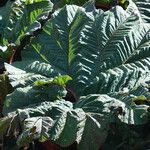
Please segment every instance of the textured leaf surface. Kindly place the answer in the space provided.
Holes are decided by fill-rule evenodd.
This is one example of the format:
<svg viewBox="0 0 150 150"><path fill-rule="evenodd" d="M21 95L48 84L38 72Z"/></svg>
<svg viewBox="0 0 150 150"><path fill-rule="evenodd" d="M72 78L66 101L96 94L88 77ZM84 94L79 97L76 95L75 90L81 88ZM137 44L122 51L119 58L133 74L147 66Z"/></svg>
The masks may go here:
<svg viewBox="0 0 150 150"><path fill-rule="evenodd" d="M76 103L74 107L71 102L63 101L64 100L48 103L50 102L43 103L33 108L31 107L27 107L29 108L23 110L19 110L20 117L22 116L33 117L37 115L44 114L42 115L48 116L53 120L51 128L47 131L47 134L49 138L57 143L61 146L65 147L70 145L76 141L77 141L79 149L83 149L84 148L96 150L97 149L102 145L107 135L108 127L108 125L111 120L111 116L113 112L114 111L110 109L112 105L113 106L117 107L115 108L121 107L122 103L115 99L111 98L106 95L90 95L86 97L82 97L80 102ZM27 128L28 127L32 124L32 128L35 123L36 118L32 118L30 119L26 119L25 122L25 129L19 140L23 140L24 135L26 135L26 132L30 132L31 128L31 126L28 131ZM39 133L36 137L36 138L43 135L43 133ZM88 144L87 144L83 141L88 141ZM20 120L25 119L24 117ZM38 130L37 132L34 133L38 133ZM95 134L92 133L94 132Z"/></svg>
<svg viewBox="0 0 150 150"><path fill-rule="evenodd" d="M29 72L38 72L47 76L47 71L50 70L54 73L66 74L72 77L75 91L77 92L79 96L91 93L99 93L107 93L121 90L125 87L132 88L149 79L149 57L150 51L149 40L150 42L149 31L150 27L147 23L142 22L140 16L136 16L133 10L137 11L136 5L132 2L126 11L118 6L106 12L98 11L93 7L92 11L87 11L87 9L72 5L67 6L55 12L52 17L46 24L43 29L44 31L38 36L32 40L33 50L32 47L28 47L23 53L23 63L15 63L14 65L20 68L24 68ZM34 61L40 58L40 62ZM141 63L145 64L144 69ZM42 63L42 58L46 62ZM35 52L36 51L37 53L34 57ZM57 51L57 56L55 55ZM93 86L96 88L91 88Z"/></svg>
<svg viewBox="0 0 150 150"><path fill-rule="evenodd" d="M61 98L66 96L67 92L66 89L66 85L69 80L71 80L72 79L68 76L60 76L53 78L48 78L41 75L40 74L28 73L27 72L20 69L15 68L8 64L6 64L7 72L8 70L10 74L9 77L11 81L11 83L16 89L15 91L8 95L7 96L3 109L4 109L3 113L7 113L15 110L18 108L22 108L31 104L38 103L44 101L53 101L57 99L61 99ZM48 83L50 82L50 84L36 84L40 82L41 81Z"/></svg>
<svg viewBox="0 0 150 150"><path fill-rule="evenodd" d="M10 43L14 43L17 45L21 44L20 43L20 39L24 37L26 33L27 34L31 34L32 36L32 32L40 28L41 28L41 24L38 21L45 15L52 10L53 5L52 4L49 0L40 0L28 1L22 0L18 0L14 2L7 2L6 6L2 7L0 10L0 33L3 39L2 44L6 45L6 44Z"/></svg>
<svg viewBox="0 0 150 150"><path fill-rule="evenodd" d="M99 77L95 78L95 82L88 87L85 91L86 94L86 92L93 93L106 93L118 91L124 90L125 88L130 89L131 89L138 86L143 82L149 81L150 79L150 71L149 73L150 65L150 58L146 58L148 59L143 59L134 63L133 63L122 65L118 67L113 68L99 74Z"/></svg>
<svg viewBox="0 0 150 150"><path fill-rule="evenodd" d="M136 11L138 11L133 1L125 12L121 7L117 6L106 12L98 11L93 7L90 11L83 7L79 7L74 5L67 5L53 14L51 19L47 21L42 33L31 41L31 45L26 48L23 52L23 61L14 63L14 65L26 71L16 75L10 71L12 69L7 69L10 74L10 79L14 80L13 85L18 88L12 94L15 99L17 93L24 94L25 99L27 98L28 102L22 105L16 103L17 100L10 100L11 94L7 97L5 106L9 106L10 101L16 105L14 108L25 106L30 103L29 98L35 94L35 97L32 103L42 101L38 98L39 90L45 97L43 99L49 98L44 90L42 93L42 88L37 90L37 87L33 87L32 83L39 79L48 80L48 77L54 77L57 75L68 75L72 77L72 83L70 83L74 88L78 96L94 93L107 93L120 91L126 88L131 89L150 79L149 46L149 25L143 22L140 17L134 14L134 7ZM143 54L146 50L148 55L143 55ZM38 57L40 61L35 61Z"/></svg>
<svg viewBox="0 0 150 150"><path fill-rule="evenodd" d="M46 141L44 140L48 139L49 135L47 133L49 129L52 125L53 121L51 118L47 117L36 117L34 118L29 118L25 120L24 125L25 123L24 130L25 130L24 134L23 134L19 137L17 143L18 141L18 144L22 146L26 146L26 144L32 142L32 141L35 137L36 140L37 138L41 140L39 141Z"/></svg>
<svg viewBox="0 0 150 150"><path fill-rule="evenodd" d="M149 11L150 5L149 0L134 0L134 1L136 4L141 14L143 20L149 23L150 23L150 9Z"/></svg>
<svg viewBox="0 0 150 150"><path fill-rule="evenodd" d="M134 124L138 125L148 121L148 115L147 110L148 106L136 105L133 102L133 98L137 96L136 92L141 91L148 99L150 95L147 90L142 86L135 90L130 93L117 93L111 94L112 98L107 95L88 95L80 98L79 102L75 103L74 106L71 102L60 100L53 102L44 102L37 105L32 105L27 108L23 109L18 109L17 114L19 115L20 121L24 121L23 131L18 140L19 147L30 142L34 139L38 139L44 141L50 139L61 146L66 147L70 145L76 141L78 145L78 150L85 148L89 150L96 150L100 148L104 142L109 128L109 124L112 122L116 122L121 121L128 124ZM122 100L115 99L117 98ZM42 117L35 117L40 116Z"/></svg>
<svg viewBox="0 0 150 150"><path fill-rule="evenodd" d="M141 125L147 123L149 118L149 107L146 103L138 105L135 100L144 95L146 101L150 98L149 90L145 88L146 81L150 81L150 25L144 22L135 4L131 1L126 11L122 7L117 6L105 12L101 10L97 10L91 2L81 7L73 5L67 5L53 13L51 17L44 26L40 34L31 39L30 44L25 47L22 51L22 62L16 62L11 66L7 64L5 65L8 72L11 83L16 90L7 96L5 102L3 111L7 117L7 113L12 117L14 113L18 115L19 122L23 130L18 140L18 145L22 146L36 139L43 141L50 139L62 147L66 147L76 142L79 150L87 149L88 150L97 150L104 144L108 132L110 123L120 123L130 125ZM72 103L61 99L66 93L66 82L71 79L68 87L71 87L73 93L78 98L76 103ZM0 125L2 128L5 123L8 124L6 119ZM36 23L34 27L39 27ZM27 1L30 5L31 1ZM69 100L72 101L71 97ZM61 84L61 86L56 85Z"/></svg>
<svg viewBox="0 0 150 150"><path fill-rule="evenodd" d="M100 11L99 12L94 9L90 12L86 12L84 8L79 7L70 5L65 7L58 11L53 14L52 19L47 22L41 35L32 40L32 45L35 50L40 56L44 60L58 70L61 70L65 72L73 78L73 83L77 93L80 95L85 95L84 89L90 85L95 83L97 79L100 80L99 84L101 84L101 76L105 75L106 79L102 80L106 86L98 86L98 88L104 88L109 86L108 82L109 83L113 83L108 78L113 78L113 74L107 74L110 70L108 69L122 70L119 76L125 84L124 86L119 80L112 84L112 88L107 88L107 90L103 90L99 93L106 93L121 89L116 89L127 85L127 88L136 86L136 83L131 86L129 81L125 79L130 78L131 82L137 78L137 82L141 83L140 77L145 76L145 79L142 81L149 79L149 50L149 32L150 26L141 20L140 16L134 14L134 9L137 11L136 5L132 2L129 7L126 11L118 6L114 8L109 11L104 12ZM138 72L138 68L143 69L143 74L139 73L138 79L134 72ZM146 70L141 66L141 62L146 64ZM135 66L136 69L130 70L131 66ZM56 58L55 54L56 50L58 52ZM131 72L133 72L133 76L131 77ZM126 74L126 78L123 75ZM63 21L59 21L63 19Z"/></svg>
<svg viewBox="0 0 150 150"><path fill-rule="evenodd" d="M144 85L140 85L138 88L131 90L123 91L125 92L110 93L109 96L116 98L120 100L126 104L126 108L123 110L127 113L124 114L124 116L120 117L121 121L127 123L127 124L131 124L138 125L143 124L148 122L150 113L149 114L148 108L149 110L149 105L146 105L146 103L141 104L137 105L135 101L135 99L139 99L139 97L145 97L145 99L149 100L150 96L150 94L148 90Z"/></svg>

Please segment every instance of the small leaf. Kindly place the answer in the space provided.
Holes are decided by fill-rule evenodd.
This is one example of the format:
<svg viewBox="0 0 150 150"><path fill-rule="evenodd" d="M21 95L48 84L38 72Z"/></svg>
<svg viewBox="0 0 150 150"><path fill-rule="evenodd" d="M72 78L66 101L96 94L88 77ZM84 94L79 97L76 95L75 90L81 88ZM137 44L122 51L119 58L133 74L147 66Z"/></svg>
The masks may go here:
<svg viewBox="0 0 150 150"><path fill-rule="evenodd" d="M72 80L72 78L70 76L66 75L62 76L59 76L54 78L54 79L46 81L42 80L38 80L33 83L37 86L46 86L54 84L65 87L68 81Z"/></svg>
<svg viewBox="0 0 150 150"><path fill-rule="evenodd" d="M135 97L137 98L133 98L133 101L139 101L137 100L144 101L148 99L143 95L139 96Z"/></svg>
<svg viewBox="0 0 150 150"><path fill-rule="evenodd" d="M42 80L38 80L34 82L34 85L39 86L45 86L51 84L52 81L46 81Z"/></svg>
<svg viewBox="0 0 150 150"><path fill-rule="evenodd" d="M73 79L69 76L67 75L63 75L65 76L60 76L53 79L52 83L55 84L57 84L61 86L66 86L67 82Z"/></svg>

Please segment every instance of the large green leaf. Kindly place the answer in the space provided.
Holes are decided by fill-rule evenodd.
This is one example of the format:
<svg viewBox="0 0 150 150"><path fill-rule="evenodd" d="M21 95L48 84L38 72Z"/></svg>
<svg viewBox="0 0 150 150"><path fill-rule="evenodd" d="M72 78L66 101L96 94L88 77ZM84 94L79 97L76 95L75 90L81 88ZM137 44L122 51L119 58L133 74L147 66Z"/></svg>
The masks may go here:
<svg viewBox="0 0 150 150"><path fill-rule="evenodd" d="M122 64L132 62L134 66L135 61L149 57L149 25L142 22L140 17L133 14L134 10L137 11L137 9L133 3L131 3L130 10L125 11L119 6L111 10L104 13L98 12L94 9L91 13L79 7L70 5L71 6L66 6L59 11L56 11L52 17L47 23L43 29L44 30L41 35L32 40L32 45L37 53L49 64L53 66L58 72L64 72L69 75L73 77L75 89L80 89L77 91L80 95L84 95L83 92L84 88L91 84L95 83L99 75L97 74L107 74L107 69L113 68L122 65ZM25 55L23 59L24 60L31 60L32 65L32 69L30 69L31 72L35 64L32 59L30 55ZM124 85L120 85L118 80L118 84L111 86L116 86L117 90L120 90ZM108 89L101 92L105 93L113 91L115 89ZM29 63L25 62L23 60L22 64L26 65L28 63L25 69L29 70L28 69ZM30 50L27 50L30 54L35 53L30 47ZM127 72L130 72L130 65L126 65L127 67ZM130 81L135 80L136 76L134 74ZM143 75L148 73L147 71L143 71ZM16 66L23 67L20 63ZM146 64L147 68L149 69L149 64ZM117 69L124 68L124 65ZM130 77L129 73L125 75ZM124 76L119 76L121 77L125 80ZM110 84L105 83L108 87ZM55 55L58 50L57 57ZM108 81L109 80L107 75L106 77ZM101 81L101 76L99 80ZM137 82L139 79L137 77ZM129 84L124 81L124 83ZM139 65L136 67L140 67ZM124 75L124 71L122 71ZM105 82L106 80L102 80Z"/></svg>
<svg viewBox="0 0 150 150"><path fill-rule="evenodd" d="M134 14L134 11L138 11L136 6L132 2L126 11L119 6L117 6L108 11L104 12L93 9L93 11L87 12L86 9L72 5L66 6L61 9L57 11L52 15L52 19L49 20L44 27L42 33L37 37L32 40L32 45L35 50L39 55L46 63L50 64L57 70L64 72L69 75L73 78L73 82L74 88L79 95L83 95L88 94L83 90L90 85L94 86L98 79L98 84L95 91L98 91L97 88L104 88L109 86L109 83L112 83L111 88L105 90L99 91L102 93L107 93L113 91L120 91L123 87L132 88L138 84L130 84L130 82L140 83L149 79L149 49L149 32L150 26L141 20L140 16ZM113 84L109 78L113 78L113 73L107 73L112 71L108 69L116 70L120 70L119 77L123 81L116 80ZM145 68L143 68L140 64L144 62ZM145 76L145 79L141 80L139 78ZM99 86L102 85L101 78L104 86ZM139 71L140 72L136 74L134 73ZM135 68L131 69L133 65ZM57 51L57 56L55 55Z"/></svg>
<svg viewBox="0 0 150 150"><path fill-rule="evenodd" d="M32 32L37 30L37 29L41 28L41 24L37 21L40 21L44 16L48 15L48 12L52 11L53 4L48 0L36 0L32 1L26 0L18 0L14 2L12 2L8 1L7 4L0 9L0 31L1 37L0 41L5 45L9 43L11 43L20 44L20 40L27 34L27 35L32 34Z"/></svg>
<svg viewBox="0 0 150 150"><path fill-rule="evenodd" d="M125 64L115 68L107 70L106 72L101 72L97 78L95 78L95 80L85 91L85 93L107 93L111 92L120 91L126 89L133 89L133 87L138 87L140 84L150 80L149 74L150 74L149 69L150 71L150 58L146 58L148 59L143 59L134 63Z"/></svg>
<svg viewBox="0 0 150 150"><path fill-rule="evenodd" d="M28 108L22 109L18 109L16 112L20 120L20 122L24 122L22 134L18 137L18 145L23 146L29 143L34 139L38 139L42 141L49 139L53 141L62 147L66 147L76 142L79 150L85 149L90 150L96 150L100 148L104 142L107 136L107 133L109 129L109 124L113 122L121 122L133 125L133 124L138 125L142 124L148 121L148 109L147 111L148 106L144 105L145 106L139 105L139 106L134 104L133 99L138 91L144 91L140 94L146 95L146 98L150 98L150 93L149 96L146 89L142 87L138 87L140 88L129 93L117 93L111 94L112 98L107 95L89 95L81 97L79 101L73 105L72 103L64 100L60 100L53 102L46 102L40 103L36 105L29 105ZM122 100L115 99L117 98ZM40 116L42 117L35 117ZM3 127L3 125L0 126Z"/></svg>
<svg viewBox="0 0 150 150"><path fill-rule="evenodd" d="M24 71L11 66L7 64L5 65L10 74L11 73L13 74L9 75L10 79L11 79L11 83L16 89L15 91L8 95L7 96L5 103L3 107L3 113L7 113L13 111L14 111L18 108L22 108L31 104L38 103L44 101L53 101L57 99L61 99L61 98L66 96L67 92L66 89L66 85L69 80L71 80L71 78L67 75L62 76L58 76L54 78L48 78L43 76L39 74L32 73L28 73Z"/></svg>
<svg viewBox="0 0 150 150"><path fill-rule="evenodd" d="M136 5L132 2L131 3L126 11L119 6L117 6L106 12L98 11L93 7L90 11L85 8L83 8L73 5L68 5L57 11L53 14L51 19L47 21L46 25L43 27L43 31L40 35L35 37L31 42L31 45L26 48L23 52L23 61L14 63L14 65L20 68L24 68L25 72L20 74L20 76L17 75L17 83L14 81L14 85L18 84L21 85L21 89L14 91L14 98L20 90L30 96L32 90L34 90L30 84L38 79L48 80L48 77L53 77L56 75L67 75L71 76L73 80L70 84L74 89L77 96L85 95L93 93L107 93L120 91L126 88L131 89L150 79L149 76L150 72L149 71L150 66L149 59L149 32L150 26L142 21L140 16L134 16L134 7L137 12ZM10 100L11 95L7 98L5 103L14 103L18 108L17 100ZM16 77L16 75L13 74L7 69L10 74L10 79ZM147 51L147 55L143 55L145 51ZM38 59L41 61L34 61ZM91 7L93 4L89 4Z"/></svg>
<svg viewBox="0 0 150 150"><path fill-rule="evenodd" d="M21 146L30 142L34 139L39 139L42 141L49 139L61 146L66 147L77 141L78 149L83 149L96 150L100 148L104 142L109 128L109 124L113 122L117 123L120 122L130 125L140 125L148 122L149 116L149 107L146 103L137 105L137 101L141 97L145 97L145 101L150 98L148 90L140 84L150 81L150 47L149 42L150 24L144 23L136 6L131 0L126 11L122 7L117 6L105 12L96 9L91 2L82 7L71 5L67 5L53 13L51 17L44 26L40 34L31 39L31 43L22 50L22 62L15 62L12 67L6 63L6 70L8 71L11 82L15 89L15 91L7 96L5 101L3 110L4 114L12 116L16 113L23 130L18 140L18 144ZM68 89L74 94L78 101L74 104L62 99L55 101L53 100L64 97L61 94L66 91L66 80L73 79L69 84ZM4 125L8 124L7 120L0 120L0 128ZM51 83L55 86L56 81L58 83L57 88L51 87Z"/></svg>
<svg viewBox="0 0 150 150"><path fill-rule="evenodd" d="M97 149L102 145L105 140L106 136L107 136L108 126L111 120L111 114L112 116L114 110L109 108L113 105L116 109L122 105L119 101L109 97L106 95L90 95L86 97L82 97L80 102L75 104L74 106L69 102L61 100L62 101L57 101L54 103L50 103L46 102L34 107L33 109L33 106L23 110L19 110L19 115L21 119L21 120L25 119L24 130L23 134L21 135L19 139L18 144L21 144L26 138L26 142L27 142L28 136L27 132L31 132L31 131L34 126L38 131L39 122L42 118L41 119L37 118L33 118L29 119L21 118L21 116L32 117L36 116L37 114L40 115L45 114L43 115L48 116L52 119L50 123L51 125L50 127L48 124L47 128L44 124L41 124L45 130L47 132L46 133L35 131L36 135L31 137L34 139L38 138L40 139L44 137L49 138L54 141L58 144L63 147L69 146L70 145L76 141L78 144L79 149L83 150L83 148L96 150ZM89 141L86 144L85 141ZM44 135L44 134L48 136L44 136Z"/></svg>

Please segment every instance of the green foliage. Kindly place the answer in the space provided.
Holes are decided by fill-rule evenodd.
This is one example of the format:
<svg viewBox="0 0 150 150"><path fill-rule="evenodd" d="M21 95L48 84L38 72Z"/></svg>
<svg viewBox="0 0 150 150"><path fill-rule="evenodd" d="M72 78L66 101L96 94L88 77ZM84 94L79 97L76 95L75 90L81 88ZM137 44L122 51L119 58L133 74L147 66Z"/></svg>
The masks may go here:
<svg viewBox="0 0 150 150"><path fill-rule="evenodd" d="M13 52L10 49L9 45L13 43L14 47L16 47L20 45L21 44L20 42L28 36L33 36L33 33L37 31L39 29L41 29L41 22L46 19L47 19L49 12L51 12L53 7L53 4L49 1L51 0L36 0L32 1L22 0L16 0L15 2L9 1L8 1L6 5L0 8L0 45L7 47L7 49L5 52L0 49L0 59L6 60L10 60L9 59Z"/></svg>
<svg viewBox="0 0 150 150"><path fill-rule="evenodd" d="M49 85L54 84L65 87L68 81L73 79L69 76L67 75L65 75L63 76L56 77L52 80L47 81L39 80L35 81L34 85L35 84L37 86L45 86Z"/></svg>
<svg viewBox="0 0 150 150"><path fill-rule="evenodd" d="M150 4L148 0L134 0L135 4L137 5L140 12L142 18L145 22L150 23L150 12L149 7L150 9Z"/></svg>
<svg viewBox="0 0 150 150"><path fill-rule="evenodd" d="M103 12L104 11L99 11L93 8L90 13L89 8L81 9L78 7L73 5L69 5L54 13L51 20L48 20L43 28L43 32L37 37L32 40L31 44L34 49L32 52L36 51L40 58L44 60L47 63L53 66L55 70L60 70L65 74L70 75L73 79L72 83L76 92L79 96L92 93L106 93L123 90L123 88L128 88L130 89L149 79L149 35L149 25L141 21L140 16L133 15L133 12L137 10L136 6L132 3L125 12L121 7L117 6L109 11ZM141 62L145 64L145 67L141 66ZM55 54L57 50L57 60ZM88 6L92 8L92 5Z"/></svg>
<svg viewBox="0 0 150 150"><path fill-rule="evenodd" d="M44 101L53 101L57 99L61 99L61 98L66 96L67 92L66 89L66 85L69 80L71 80L72 79L68 76L67 75L55 77L54 79L47 78L41 75L34 73L28 73L22 70L18 69L16 69L10 65L7 64L6 67L8 72L14 74L9 77L13 80L11 83L16 89L15 91L8 95L7 96L4 107L4 113L7 113L11 111L15 111L18 108L22 108L31 104L38 103Z"/></svg>
<svg viewBox="0 0 150 150"><path fill-rule="evenodd" d="M31 35L33 31L41 27L39 22L38 22L41 18L39 17L43 17L47 13L52 10L52 3L48 0L38 0L30 1L22 0L18 0L14 2L12 2L8 1L7 4L0 9L1 18L0 23L0 31L1 37L2 37L0 41L5 45L9 43L13 43L17 45L19 44L21 39L27 34Z"/></svg>
<svg viewBox="0 0 150 150"><path fill-rule="evenodd" d="M39 132L34 138L38 137L46 139L46 138L50 138L54 141L60 145L64 147L68 146L76 141L77 141L79 145L79 149L82 149L86 147L88 149L98 149L104 141L106 137L108 128L107 128L110 117L111 114L108 106L113 104L114 103L118 104L117 103L117 101L112 101L114 100L106 96L94 95L89 95L89 96L81 98L82 102L77 103L73 107L72 103L64 101L58 101L54 103L43 103L36 107L36 109L29 108L20 113L26 113L31 116L29 117L35 116L36 113L46 113L50 118L49 124L50 125L46 124L48 126L42 127L47 131L45 132ZM24 135L27 131L26 127L30 125L38 127L38 126L40 119L38 118L29 118L31 119L26 119L26 121L24 129L25 129L19 140L19 144L24 138L28 139L29 138L24 136ZM100 139L99 143L93 145L92 143L95 143L97 139L96 138ZM102 107L105 107L106 109L103 113L103 111ZM29 133L31 128L31 126L28 131ZM97 108L92 110L91 108L95 108L93 107ZM85 141L89 141L87 143L83 142ZM47 135L47 137L43 135L43 134ZM41 124L42 126L45 124ZM32 112L32 114L29 113ZM55 112L56 114L53 113ZM57 118L56 116L57 113Z"/></svg>
<svg viewBox="0 0 150 150"><path fill-rule="evenodd" d="M67 147L76 142L78 150L98 150L104 144L109 132L110 124L114 123L123 126L123 125L130 126L130 125L139 126L148 123L150 115L149 108L149 103L137 104L137 100L146 101L150 99L150 94L147 88L150 80L150 35L149 37L150 25L144 22L136 5L130 0L128 7L124 9L120 6L116 6L107 11L96 9L92 0L81 7L74 5L66 5L62 8L57 10L51 15L52 8L52 4L49 0L35 1L18 1L13 3L9 3L4 7L15 7L16 2L23 2L16 6L21 8L21 13L16 17L17 21L13 23L11 34L3 26L8 26L12 23L11 18L6 21L0 23L3 45L6 43L14 43L19 45L22 37L31 36L30 43L22 48L22 62L15 62L11 65L5 63L5 67L9 75L10 82L15 90L7 96L4 103L3 112L6 118L0 119L0 129L9 129L13 130L14 126L19 124L21 133L17 140L18 146L25 146L34 140L38 140L43 142L49 139L62 147ZM11 16L11 10L8 14L5 12L0 16ZM46 17L44 25L38 19ZM37 34L32 33L40 28L43 29ZM68 94L72 94L68 99L70 101L66 101ZM76 103L72 103L73 99L75 99ZM5 133L0 130L1 135ZM3 7L0 11L4 12ZM13 119L13 123L9 121Z"/></svg>

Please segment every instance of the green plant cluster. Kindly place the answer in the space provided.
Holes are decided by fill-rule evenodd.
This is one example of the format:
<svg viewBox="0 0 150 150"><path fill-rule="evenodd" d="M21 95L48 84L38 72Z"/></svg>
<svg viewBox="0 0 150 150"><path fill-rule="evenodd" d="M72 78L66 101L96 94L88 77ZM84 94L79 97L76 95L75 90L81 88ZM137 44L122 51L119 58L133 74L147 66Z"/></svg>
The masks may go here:
<svg viewBox="0 0 150 150"><path fill-rule="evenodd" d="M150 28L148 13L141 13L141 9L147 12L148 8L142 4L148 1L140 2L134 2L130 0L126 9L117 3L106 11L95 7L94 1L89 1L82 6L78 6L73 4L62 6L58 0L54 1L46 0L17 0L15 1L8 1L6 5L0 8L0 47L3 51L0 57L4 58L4 52L9 51L9 56L12 64L5 63L5 69L8 75L10 83L13 88L10 93L7 85L9 81L7 77L7 84L0 79L0 86L5 84L7 96L3 100L3 118L0 119L0 135L4 135L15 136L14 140L16 144L6 146L6 149L21 147L29 148L34 141L38 141L42 143L49 140L63 149L76 143L76 149L81 150L99 150L100 148L107 150L112 148L117 149L131 150L139 148L149 148L149 139L150 135L148 131L150 120ZM111 1L103 0L102 4L111 3Z"/></svg>

